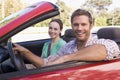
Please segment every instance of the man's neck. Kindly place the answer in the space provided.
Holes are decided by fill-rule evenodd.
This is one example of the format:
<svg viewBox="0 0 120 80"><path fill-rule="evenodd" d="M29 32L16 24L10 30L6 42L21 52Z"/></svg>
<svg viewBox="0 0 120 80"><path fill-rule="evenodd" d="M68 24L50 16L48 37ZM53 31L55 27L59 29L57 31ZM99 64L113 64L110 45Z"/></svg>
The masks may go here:
<svg viewBox="0 0 120 80"><path fill-rule="evenodd" d="M83 41L77 40L77 49L79 50L85 47L87 41Z"/></svg>

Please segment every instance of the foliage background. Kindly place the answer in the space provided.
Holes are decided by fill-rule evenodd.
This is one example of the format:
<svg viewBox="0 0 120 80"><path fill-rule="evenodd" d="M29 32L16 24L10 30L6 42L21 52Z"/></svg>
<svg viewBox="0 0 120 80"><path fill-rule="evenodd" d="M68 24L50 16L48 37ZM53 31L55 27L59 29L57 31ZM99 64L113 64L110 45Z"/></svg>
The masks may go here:
<svg viewBox="0 0 120 80"><path fill-rule="evenodd" d="M120 7L115 8L115 9L110 11L109 8L109 7L112 3L112 0L86 0L86 1L83 5L79 6L80 8L88 10L92 15L94 19L94 24L96 27L103 26L120 26ZM1 20L10 15L26 7L27 5L27 3L20 2L22 1L20 0L4 0L4 4L3 6L2 3L3 0L1 0L0 3L0 20ZM59 15L56 17L53 18L59 18L64 22L64 26L71 26L70 21L70 19L71 13L76 9L71 6L67 6L63 1L59 0L56 1L58 2L54 3L58 6L60 11L60 15ZM48 19L48 20L41 22L43 23L39 23L35 25L33 26L35 27L41 27L48 26L48 24L51 19ZM2 7L4 7L4 18L2 12L2 11ZM0 24L1 27L4 24Z"/></svg>

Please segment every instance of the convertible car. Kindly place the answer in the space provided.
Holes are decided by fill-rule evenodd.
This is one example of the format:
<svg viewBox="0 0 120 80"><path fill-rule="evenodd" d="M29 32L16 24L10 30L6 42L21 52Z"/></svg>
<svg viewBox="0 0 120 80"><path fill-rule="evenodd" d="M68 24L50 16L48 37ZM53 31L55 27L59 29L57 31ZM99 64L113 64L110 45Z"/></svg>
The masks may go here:
<svg viewBox="0 0 120 80"><path fill-rule="evenodd" d="M44 20L51 18L60 14L59 12L59 8L56 5L49 2L40 2L38 3L33 5L26 8L20 12L20 16L17 12L15 19L11 21L6 24L6 25L1 27L0 30L0 80L120 80L120 58L115 58L114 60L106 61L87 62L75 61L66 62L61 64L52 65L39 68L31 69L27 69L25 65L26 64L30 64L30 62L28 61L18 53L19 54L14 54L14 52L12 49L14 46L12 40L11 42L11 37L25 29L39 22L41 22ZM113 28L103 28L97 31L97 33L92 33L95 34L96 34L98 38L103 38L115 40L119 46L120 40L120 28L115 27ZM33 52L35 54L39 56L41 56L41 54L42 48L45 42L51 40L48 38L46 39L37 40L21 42L17 42L17 44L19 44L27 48ZM75 38L73 34L71 29L67 29L62 37L67 42Z"/></svg>

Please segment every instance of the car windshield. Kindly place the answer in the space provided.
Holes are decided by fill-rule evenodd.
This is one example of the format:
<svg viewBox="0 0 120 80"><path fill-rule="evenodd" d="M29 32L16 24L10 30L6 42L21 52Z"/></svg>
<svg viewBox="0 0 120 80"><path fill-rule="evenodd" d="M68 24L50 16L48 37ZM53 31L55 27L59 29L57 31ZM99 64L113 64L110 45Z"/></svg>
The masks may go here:
<svg viewBox="0 0 120 80"><path fill-rule="evenodd" d="M36 3L36 4L30 6L25 8L26 9L23 9L15 13L10 15L11 16L8 16L2 20L0 22L0 27L4 26L5 25L15 19L18 18L18 17L23 15L29 12L35 8L36 7L38 6L36 5L40 3Z"/></svg>

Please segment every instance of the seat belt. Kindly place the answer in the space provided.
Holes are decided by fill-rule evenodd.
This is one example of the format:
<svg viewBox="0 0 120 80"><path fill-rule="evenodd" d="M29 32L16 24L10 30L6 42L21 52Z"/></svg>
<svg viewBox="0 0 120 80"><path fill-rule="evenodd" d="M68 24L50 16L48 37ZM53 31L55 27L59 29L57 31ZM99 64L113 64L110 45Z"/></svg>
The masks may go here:
<svg viewBox="0 0 120 80"><path fill-rule="evenodd" d="M50 54L51 44L51 42L48 47L47 53L47 57L51 55Z"/></svg>

